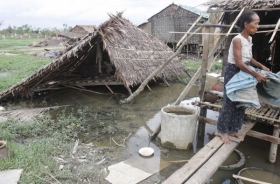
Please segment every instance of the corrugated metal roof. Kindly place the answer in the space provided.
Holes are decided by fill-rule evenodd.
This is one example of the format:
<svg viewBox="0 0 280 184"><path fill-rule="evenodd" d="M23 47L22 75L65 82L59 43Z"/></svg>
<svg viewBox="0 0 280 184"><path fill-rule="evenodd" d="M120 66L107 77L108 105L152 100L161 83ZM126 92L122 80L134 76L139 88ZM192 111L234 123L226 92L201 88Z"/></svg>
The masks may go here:
<svg viewBox="0 0 280 184"><path fill-rule="evenodd" d="M197 8L184 5L180 5L181 7L185 9L198 15L201 15L203 12L204 11ZM209 17L209 13L205 13L203 16L203 17L208 19Z"/></svg>

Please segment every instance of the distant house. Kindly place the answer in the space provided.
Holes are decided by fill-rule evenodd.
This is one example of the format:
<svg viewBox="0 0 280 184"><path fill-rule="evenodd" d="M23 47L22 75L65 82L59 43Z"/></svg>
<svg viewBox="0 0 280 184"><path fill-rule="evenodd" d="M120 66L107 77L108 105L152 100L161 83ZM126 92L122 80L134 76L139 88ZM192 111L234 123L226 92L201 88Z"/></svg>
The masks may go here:
<svg viewBox="0 0 280 184"><path fill-rule="evenodd" d="M91 33L97 29L96 26L92 25L76 25L75 27L70 30L70 32L78 34L85 35L89 33Z"/></svg>
<svg viewBox="0 0 280 184"><path fill-rule="evenodd" d="M151 32L151 23L149 22L145 22L143 23L139 25L138 24L138 28L142 29L143 30L149 34L153 34Z"/></svg>
<svg viewBox="0 0 280 184"><path fill-rule="evenodd" d="M75 43L75 42L80 40L80 39L88 34L93 32L96 31L97 27L93 25L77 25L69 31L65 32L66 31L60 32L56 35L65 39L67 40L65 42L64 40L64 45L71 45Z"/></svg>
<svg viewBox="0 0 280 184"><path fill-rule="evenodd" d="M186 32L190 27L189 23L195 22L202 12L202 11L196 8L187 6L180 6L173 3L168 6L161 11L149 18L147 22L140 25L138 27L158 38L168 44L173 49L183 35L179 33L173 34L169 32ZM200 44L202 44L202 35L194 35L188 43L187 47L191 52L192 50L195 52ZM200 24L208 20L209 15L205 14L201 19Z"/></svg>

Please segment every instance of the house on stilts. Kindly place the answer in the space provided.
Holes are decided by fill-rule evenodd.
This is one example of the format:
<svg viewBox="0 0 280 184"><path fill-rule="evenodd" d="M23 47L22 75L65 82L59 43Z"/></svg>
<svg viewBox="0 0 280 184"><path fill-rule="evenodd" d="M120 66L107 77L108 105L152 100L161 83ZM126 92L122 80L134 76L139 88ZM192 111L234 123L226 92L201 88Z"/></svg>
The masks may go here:
<svg viewBox="0 0 280 184"><path fill-rule="evenodd" d="M169 47L157 38L145 32L118 14L119 15L110 15L110 19L102 24L94 31L88 34L79 41L68 47L55 59L50 63L23 80L4 91L0 93L0 101L7 98L24 97L30 97L36 92L58 89L68 87L80 88L87 86L105 85L111 92L110 85L123 85L131 92L130 87L138 85L143 81L174 52ZM184 71L184 67L176 56L154 79L165 81Z"/></svg>
<svg viewBox="0 0 280 184"><path fill-rule="evenodd" d="M223 101L223 85L219 90L214 86L215 90L205 91L206 73L215 59L215 54L222 44L223 48L218 52L223 51L223 60L224 66L227 62L228 50L233 36L239 33L236 23L241 14L248 9L256 12L260 18L260 22L258 32L253 37L253 44L252 51L253 57L264 65L270 68L273 73L280 72L280 59L279 61L280 53L276 51L280 48L280 35L279 31L280 21L280 0L211 0L203 4L209 7L205 12L210 13L210 18L212 13L221 13L220 22L216 24L212 23L203 24L199 23L199 17L193 24L204 28L202 33L206 35L203 48L202 65L198 71L193 77L174 104L179 104L197 79L201 76L201 92L200 94L201 100L195 105L200 106L200 114L198 117L199 125L197 129L198 139L204 140L205 130L205 123L217 125L217 121L206 117L207 110L220 111ZM168 178L162 184L175 183L207 183L212 176L239 144L241 140L230 137L232 140L231 144L224 144L219 137L216 136L194 155L186 164L176 171ZM266 141L270 143L270 147L268 155L268 159L270 163L275 163L277 155L278 147L280 143L280 107L275 103L264 103L264 101L260 101L262 107L257 109L252 107L246 108L244 122L239 132L245 136L249 136ZM220 28L219 35L219 39L211 50L209 48L211 37L218 35L209 28ZM263 132L259 130L252 129L255 124L262 124L268 125L272 129L271 133ZM212 98L207 98L207 94L211 94ZM189 34L195 33L190 29Z"/></svg>
<svg viewBox="0 0 280 184"><path fill-rule="evenodd" d="M223 61L224 65L227 63L227 59L230 43L233 37L238 34L238 27L235 25L238 18L246 9L251 10L256 12L260 18L260 22L259 26L258 31L255 35L252 35L252 39L253 43L252 50L253 58L267 67L274 73L280 72L280 53L276 51L280 49L280 35L279 31L280 21L280 0L271 1L255 0L249 0L245 1L239 0L235 0L231 1L227 0L210 0L205 4L210 7L207 12L212 13L223 12L220 20L221 24L211 24L205 25L197 24L204 27L218 27L221 29L220 34L220 40L224 39L223 49L224 53ZM252 114L256 118L264 121L276 125L280 124L279 116L280 114L280 107L272 107L267 104L263 104L263 107L259 109L248 108L245 112ZM216 48L220 46L217 44ZM221 41L218 43L221 44Z"/></svg>
<svg viewBox="0 0 280 184"><path fill-rule="evenodd" d="M182 5L177 5L173 3L168 6L148 19L148 21L141 24L138 27L142 29L163 41L163 42L167 43L169 47L173 48L175 50L176 45L182 37L183 33L187 31L191 25L188 23L193 23L200 15L203 11L195 7L186 6ZM199 53L202 46L202 35L194 35L188 42L181 52ZM200 19L200 23L204 23L208 20L209 14L204 14L202 18ZM172 33L176 32L176 34Z"/></svg>

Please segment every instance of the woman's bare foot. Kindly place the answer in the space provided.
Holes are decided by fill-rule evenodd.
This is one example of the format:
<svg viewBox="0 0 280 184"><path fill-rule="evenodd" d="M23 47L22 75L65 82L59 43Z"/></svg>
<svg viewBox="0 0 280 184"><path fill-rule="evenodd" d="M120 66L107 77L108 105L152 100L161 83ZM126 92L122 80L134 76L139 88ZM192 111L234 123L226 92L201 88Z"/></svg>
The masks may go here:
<svg viewBox="0 0 280 184"><path fill-rule="evenodd" d="M227 133L223 134L222 133L218 133L222 140L224 144L230 144L231 142L229 138Z"/></svg>
<svg viewBox="0 0 280 184"><path fill-rule="evenodd" d="M244 136L241 134L237 132L230 132L229 135L235 137L236 137L242 141L244 140Z"/></svg>

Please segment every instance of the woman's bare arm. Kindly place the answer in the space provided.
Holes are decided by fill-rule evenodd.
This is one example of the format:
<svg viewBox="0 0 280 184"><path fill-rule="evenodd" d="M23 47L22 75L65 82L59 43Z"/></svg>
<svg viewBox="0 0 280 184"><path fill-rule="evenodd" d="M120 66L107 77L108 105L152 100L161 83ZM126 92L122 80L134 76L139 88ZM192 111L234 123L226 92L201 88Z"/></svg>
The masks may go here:
<svg viewBox="0 0 280 184"><path fill-rule="evenodd" d="M233 52L236 65L238 67L242 70L256 77L259 82L265 81L266 79L266 78L263 74L259 73L254 70L250 69L242 60L242 52L241 54L242 47L241 40L239 38L235 38L233 41Z"/></svg>

